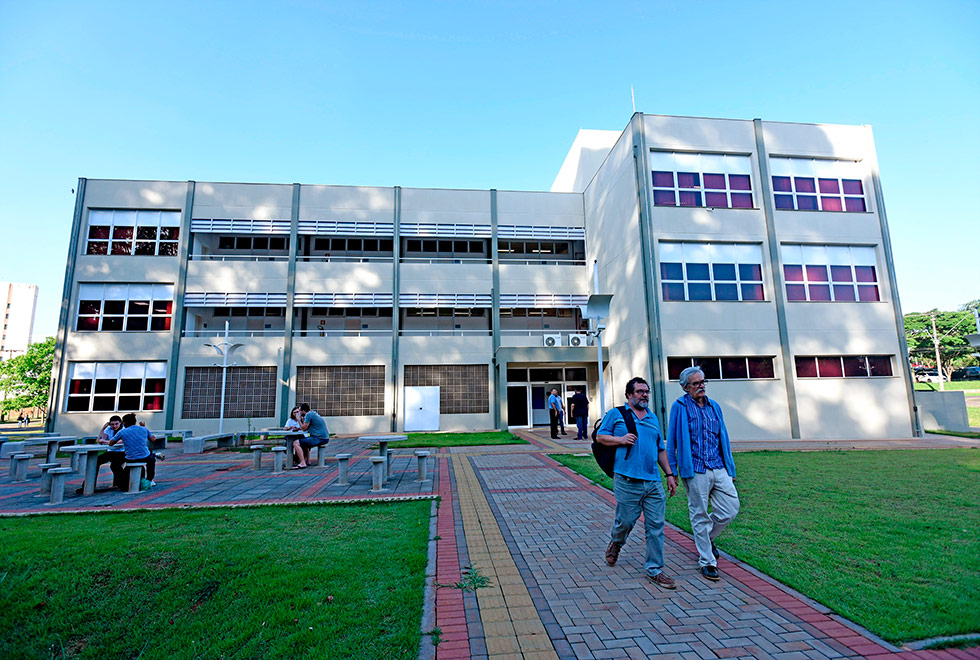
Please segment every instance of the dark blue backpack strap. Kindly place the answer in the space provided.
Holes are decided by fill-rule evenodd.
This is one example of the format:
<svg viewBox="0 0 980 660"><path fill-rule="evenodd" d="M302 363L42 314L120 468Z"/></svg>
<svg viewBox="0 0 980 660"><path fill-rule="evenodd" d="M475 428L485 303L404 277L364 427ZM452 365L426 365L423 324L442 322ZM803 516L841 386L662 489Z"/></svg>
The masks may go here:
<svg viewBox="0 0 980 660"><path fill-rule="evenodd" d="M633 434L638 439L637 429L632 415L627 406L621 406L617 408L620 412L622 416L628 432ZM633 446L627 446L625 457L627 459Z"/></svg>

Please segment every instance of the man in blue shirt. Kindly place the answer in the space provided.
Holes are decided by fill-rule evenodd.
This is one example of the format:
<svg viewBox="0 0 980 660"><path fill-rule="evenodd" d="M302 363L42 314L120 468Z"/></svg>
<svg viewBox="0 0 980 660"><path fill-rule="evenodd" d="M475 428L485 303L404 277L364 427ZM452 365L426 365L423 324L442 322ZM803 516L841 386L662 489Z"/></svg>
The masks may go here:
<svg viewBox="0 0 980 660"><path fill-rule="evenodd" d="M309 433L309 437L294 440L294 453L299 459L299 464L293 469L305 469L310 464L310 449L326 444L329 440L329 432L323 418L315 411L311 410L309 404L304 403L299 407L303 414L303 420L300 424L300 429Z"/></svg>
<svg viewBox="0 0 980 660"><path fill-rule="evenodd" d="M617 505L615 519L605 557L607 564L611 566L616 563L620 551L642 511L646 537L645 574L655 586L667 589L675 589L675 581L663 573L664 526L666 500L658 466L664 471L670 496L675 495L677 483L670 466L656 415L648 410L650 386L643 378L634 377L626 384L627 410L615 409L606 412L595 437L599 443L617 447L614 469L614 491ZM631 415L636 430L636 434L629 432L623 413Z"/></svg>
<svg viewBox="0 0 980 660"><path fill-rule="evenodd" d="M123 429L116 434L109 442L110 447L122 442L125 452L125 459L127 463L146 463L146 477L154 486L156 456L149 450L149 442L154 439L153 434L142 425L138 425L135 414L128 413L122 417Z"/></svg>
<svg viewBox="0 0 980 660"><path fill-rule="evenodd" d="M565 431L563 421L563 408L562 401L557 388L552 388L548 401L548 405L550 418L551 434L551 439L558 439L558 433L559 425L561 428L561 434L565 436Z"/></svg>
<svg viewBox="0 0 980 660"><path fill-rule="evenodd" d="M713 542L736 517L740 507L738 495L734 485L735 469L729 438L720 406L705 395L705 376L700 367L690 367L681 372L679 382L686 394L674 401L670 412L668 434L668 455L671 468L683 480L688 498L690 519L699 559L699 569L702 576L711 581L718 581L717 561L719 554ZM710 516L708 512L709 502L711 507Z"/></svg>

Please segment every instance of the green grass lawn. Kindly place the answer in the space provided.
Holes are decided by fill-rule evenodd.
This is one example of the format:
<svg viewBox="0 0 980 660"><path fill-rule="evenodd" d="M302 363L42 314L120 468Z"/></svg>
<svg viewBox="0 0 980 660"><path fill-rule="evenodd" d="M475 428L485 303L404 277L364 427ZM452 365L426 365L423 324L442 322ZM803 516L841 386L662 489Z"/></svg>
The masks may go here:
<svg viewBox="0 0 980 660"><path fill-rule="evenodd" d="M363 505L321 505L0 518L0 584L4 612L0 620L0 658L403 658L413 660L418 657L431 501Z"/></svg>
<svg viewBox="0 0 980 660"><path fill-rule="evenodd" d="M980 451L968 449L951 450L822 452L758 452L737 454L738 487L742 504L740 515L717 543L720 548L893 642L980 631ZM553 455L556 459L608 488L612 482L600 472L591 456ZM667 502L667 520L691 531L683 488Z"/></svg>
<svg viewBox="0 0 980 660"><path fill-rule="evenodd" d="M970 390L975 390L980 391L980 381L951 381L944 384L945 390L955 391ZM916 390L935 391L939 391L939 383L920 383L916 382L914 388Z"/></svg>
<svg viewBox="0 0 980 660"><path fill-rule="evenodd" d="M967 409L969 424L972 427L980 427L980 407L972 407L968 406Z"/></svg>
<svg viewBox="0 0 980 660"><path fill-rule="evenodd" d="M388 443L389 448L436 447L448 447L471 446L526 444L526 441L509 432L503 431L491 431L487 432L463 433L408 433L408 440Z"/></svg>

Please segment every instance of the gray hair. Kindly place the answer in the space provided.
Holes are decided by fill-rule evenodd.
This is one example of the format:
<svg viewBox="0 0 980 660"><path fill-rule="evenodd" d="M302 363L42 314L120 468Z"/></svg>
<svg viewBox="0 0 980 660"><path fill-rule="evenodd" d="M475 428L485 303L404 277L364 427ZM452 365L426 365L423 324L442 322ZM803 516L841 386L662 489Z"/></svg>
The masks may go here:
<svg viewBox="0 0 980 660"><path fill-rule="evenodd" d="M704 377L704 373L700 366L693 366L685 369L680 373L679 378L680 387L681 386L683 390L688 384L690 377L697 373L701 373L702 377Z"/></svg>

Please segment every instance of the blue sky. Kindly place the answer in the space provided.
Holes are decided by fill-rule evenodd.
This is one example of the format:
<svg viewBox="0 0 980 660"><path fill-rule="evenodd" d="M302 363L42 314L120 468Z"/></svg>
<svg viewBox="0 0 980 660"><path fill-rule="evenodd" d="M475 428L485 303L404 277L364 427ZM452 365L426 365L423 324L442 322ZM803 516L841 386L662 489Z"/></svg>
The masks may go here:
<svg viewBox="0 0 980 660"><path fill-rule="evenodd" d="M578 129L624 129L632 112L630 86L635 88L636 109L646 113L873 125L904 312L953 308L980 296L980 1L870 2L518 2L338 3L302 2L30 3L0 0L0 220L3 226L0 279L39 284L36 337L56 331L77 178L107 178L285 182L460 188L548 190Z"/></svg>

